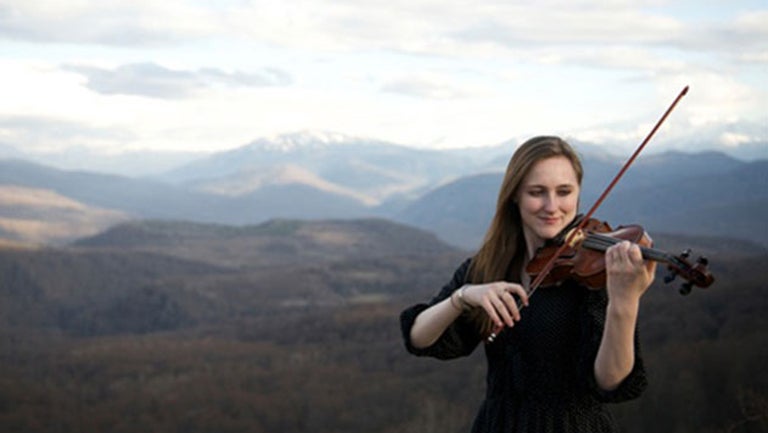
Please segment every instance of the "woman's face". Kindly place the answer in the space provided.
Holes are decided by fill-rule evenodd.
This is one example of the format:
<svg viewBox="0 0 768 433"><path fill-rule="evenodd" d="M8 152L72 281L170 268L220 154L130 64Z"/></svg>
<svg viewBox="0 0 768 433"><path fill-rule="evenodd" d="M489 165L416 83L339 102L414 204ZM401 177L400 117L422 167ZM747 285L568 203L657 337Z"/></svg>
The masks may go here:
<svg viewBox="0 0 768 433"><path fill-rule="evenodd" d="M576 173L570 161L565 156L557 156L538 161L524 178L516 197L523 225L523 230L530 252L543 244L545 240L554 237L573 220L577 212L580 189Z"/></svg>

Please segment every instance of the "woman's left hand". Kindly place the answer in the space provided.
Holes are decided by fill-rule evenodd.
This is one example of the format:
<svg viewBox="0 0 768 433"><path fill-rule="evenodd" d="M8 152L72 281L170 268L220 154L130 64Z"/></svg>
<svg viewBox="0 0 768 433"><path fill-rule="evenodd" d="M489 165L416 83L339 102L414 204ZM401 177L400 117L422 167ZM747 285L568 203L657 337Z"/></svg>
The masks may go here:
<svg viewBox="0 0 768 433"><path fill-rule="evenodd" d="M594 365L595 379L602 390L614 390L631 372L635 361L634 338L639 311L640 299L653 281L655 274L656 261L644 261L639 245L623 241L606 249L605 259L606 263L608 304L606 314L604 332Z"/></svg>
<svg viewBox="0 0 768 433"><path fill-rule="evenodd" d="M607 288L609 300L620 301L638 302L653 281L655 276L656 262L651 260L645 261L638 245L627 241L623 241L607 249L605 255L607 278Z"/></svg>

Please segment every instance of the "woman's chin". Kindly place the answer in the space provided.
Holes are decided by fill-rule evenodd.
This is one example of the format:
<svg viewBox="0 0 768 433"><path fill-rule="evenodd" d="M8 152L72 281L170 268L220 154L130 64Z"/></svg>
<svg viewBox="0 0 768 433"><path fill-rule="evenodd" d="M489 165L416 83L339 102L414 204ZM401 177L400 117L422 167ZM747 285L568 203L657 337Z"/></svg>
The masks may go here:
<svg viewBox="0 0 768 433"><path fill-rule="evenodd" d="M555 238L559 234L563 227L544 227L546 228L541 228L537 231L537 235L542 239L547 240Z"/></svg>

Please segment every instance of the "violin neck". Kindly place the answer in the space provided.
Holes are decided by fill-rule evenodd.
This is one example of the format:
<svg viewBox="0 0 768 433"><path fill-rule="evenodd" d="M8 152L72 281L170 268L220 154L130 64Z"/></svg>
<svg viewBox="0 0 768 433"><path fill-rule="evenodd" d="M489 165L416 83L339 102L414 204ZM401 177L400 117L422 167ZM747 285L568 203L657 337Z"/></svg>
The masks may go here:
<svg viewBox="0 0 768 433"><path fill-rule="evenodd" d="M582 246L589 249L597 251L604 252L611 246L624 241L619 239L597 233L590 233L583 241ZM674 256L665 252L651 248L645 247L641 245L640 248L643 258L647 260L651 260L659 262L678 265L677 264L678 259Z"/></svg>

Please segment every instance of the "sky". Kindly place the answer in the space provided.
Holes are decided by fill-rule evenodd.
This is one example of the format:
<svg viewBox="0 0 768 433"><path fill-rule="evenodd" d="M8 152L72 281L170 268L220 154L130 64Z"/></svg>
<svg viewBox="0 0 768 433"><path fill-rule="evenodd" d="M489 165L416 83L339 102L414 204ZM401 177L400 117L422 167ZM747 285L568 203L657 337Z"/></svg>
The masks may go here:
<svg viewBox="0 0 768 433"><path fill-rule="evenodd" d="M449 148L486 146L542 134L554 134L616 148L635 148L685 85L691 88L657 134L660 147L707 145L729 150L748 145L768 146L768 1L575 0L571 1L443 0L0 0L0 143L33 152L52 152L78 147L108 153L138 150L220 151L238 147L257 139L304 131L322 131L422 148Z"/></svg>

